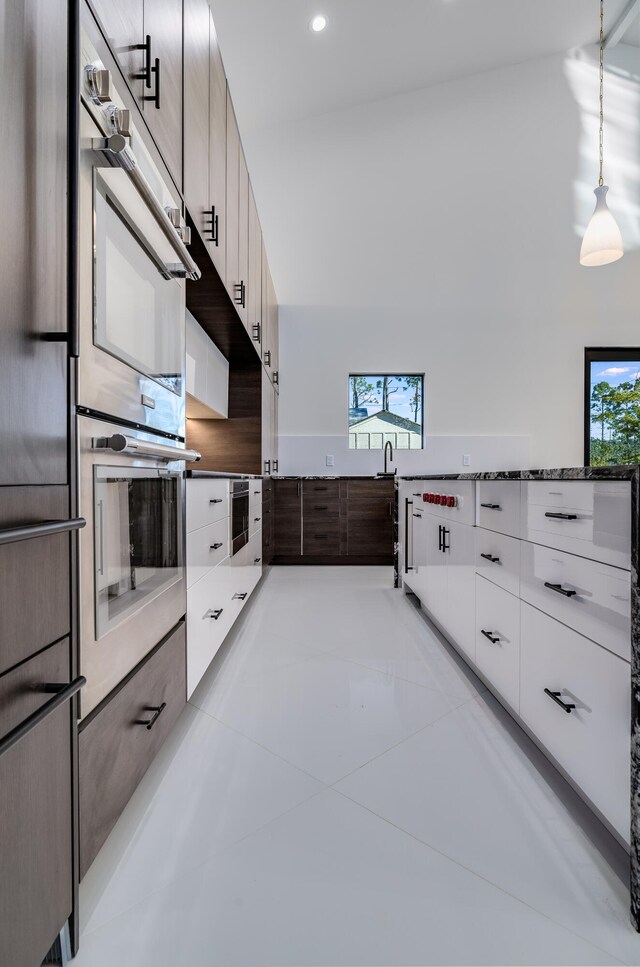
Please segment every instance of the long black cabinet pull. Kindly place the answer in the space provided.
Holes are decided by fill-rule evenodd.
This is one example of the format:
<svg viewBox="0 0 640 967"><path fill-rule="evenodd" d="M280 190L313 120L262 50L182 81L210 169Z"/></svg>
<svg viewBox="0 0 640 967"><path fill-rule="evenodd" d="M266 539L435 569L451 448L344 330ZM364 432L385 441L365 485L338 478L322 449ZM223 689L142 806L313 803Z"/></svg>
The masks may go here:
<svg viewBox="0 0 640 967"><path fill-rule="evenodd" d="M494 510L500 510L501 506L499 504L489 503L482 503L479 505L483 508Z"/></svg>
<svg viewBox="0 0 640 967"><path fill-rule="evenodd" d="M221 498L217 498L213 499L210 499L209 502L211 504L215 504L223 502L223 499Z"/></svg>
<svg viewBox="0 0 640 967"><path fill-rule="evenodd" d="M450 544L447 543L447 537L450 533L450 530L443 526L442 527L442 551L445 552L450 549Z"/></svg>
<svg viewBox="0 0 640 967"><path fill-rule="evenodd" d="M492 563L500 563L500 561L499 557L495 557L490 554L486 553L481 553L480 556L484 559Z"/></svg>
<svg viewBox="0 0 640 967"><path fill-rule="evenodd" d="M566 712L569 713L576 708L575 704L567 703L563 702L560 698L561 692L559 691L552 691L546 687L544 691L550 698Z"/></svg>
<svg viewBox="0 0 640 967"><path fill-rule="evenodd" d="M149 101L153 102L156 109L160 109L160 59L156 57L154 62L154 66L150 68L149 74L152 73L155 75L155 90L153 94L143 96L142 101Z"/></svg>
<svg viewBox="0 0 640 967"><path fill-rule="evenodd" d="M210 545L210 550L216 550L223 546L223 542L217 542L212 545Z"/></svg>
<svg viewBox="0 0 640 967"><path fill-rule="evenodd" d="M235 298L236 304L244 308L246 307L246 287L244 281L241 280L238 284L234 284L234 289L236 293Z"/></svg>
<svg viewBox="0 0 640 967"><path fill-rule="evenodd" d="M245 600L247 596L248 592L245 592L241 593L236 593L234 594L232 599L235 600Z"/></svg>
<svg viewBox="0 0 640 967"><path fill-rule="evenodd" d="M413 516L413 517L421 519L422 518L422 514L416 513L414 511Z"/></svg>
<svg viewBox="0 0 640 967"><path fill-rule="evenodd" d="M554 591L567 597L575 596L577 592L574 590L566 589L561 586L561 584L556 584L548 582L544 582L544 586L549 589Z"/></svg>
<svg viewBox="0 0 640 967"><path fill-rule="evenodd" d="M55 691L54 696L20 723L0 740L0 756L4 755L21 739L27 735L50 715L54 711L74 696L86 683L86 677L79 676L71 682L65 685L43 684L41 691L46 692Z"/></svg>
<svg viewBox="0 0 640 967"><path fill-rule="evenodd" d="M443 550L442 543L443 545L443 534L442 536L443 529L443 525L439 525L439 537L438 550L441 551Z"/></svg>
<svg viewBox="0 0 640 967"><path fill-rule="evenodd" d="M218 247L219 243L219 235L218 231L219 221L218 216L216 213L215 206L212 206L209 210L205 210L204 214L206 218L210 219L210 225L208 228L211 238L208 240L213 243Z"/></svg>
<svg viewBox="0 0 640 967"><path fill-rule="evenodd" d="M548 518L567 520L576 520L578 515L574 514L570 514L551 512L545 512L545 517Z"/></svg>
<svg viewBox="0 0 640 967"><path fill-rule="evenodd" d="M85 518L76 518L67 520L55 521L47 521L0 530L0 545L6 544L78 530L86 526Z"/></svg>
<svg viewBox="0 0 640 967"><path fill-rule="evenodd" d="M136 45L133 49L145 51L144 61L144 65L141 73L135 77L145 80L145 87L150 90L151 86L151 75L152 71L151 62L151 36L146 34L145 43Z"/></svg>
<svg viewBox="0 0 640 967"><path fill-rule="evenodd" d="M209 611L205 616L213 619L214 620L218 620L223 612L223 608L213 610Z"/></svg>
<svg viewBox="0 0 640 967"><path fill-rule="evenodd" d="M501 639L490 632L481 629L481 634L487 638L492 644L499 643Z"/></svg>
<svg viewBox="0 0 640 967"><path fill-rule="evenodd" d="M143 725L150 731L166 707L166 702L164 702L159 706L149 706L146 710L154 713L149 720L136 720L136 724Z"/></svg>
<svg viewBox="0 0 640 967"><path fill-rule="evenodd" d="M314 510L319 511L323 511L328 510L328 506L326 505L318 505L313 508Z"/></svg>

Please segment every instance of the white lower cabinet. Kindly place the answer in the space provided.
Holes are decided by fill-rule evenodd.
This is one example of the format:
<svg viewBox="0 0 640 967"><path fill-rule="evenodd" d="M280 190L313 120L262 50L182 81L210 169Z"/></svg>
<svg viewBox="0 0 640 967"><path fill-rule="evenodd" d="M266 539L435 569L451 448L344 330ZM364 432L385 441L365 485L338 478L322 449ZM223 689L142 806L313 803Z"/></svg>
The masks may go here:
<svg viewBox="0 0 640 967"><path fill-rule="evenodd" d="M476 579L476 665L513 710L518 713L520 704L520 599L478 575Z"/></svg>
<svg viewBox="0 0 640 967"><path fill-rule="evenodd" d="M629 840L630 814L629 806L630 744L630 672L628 663L523 601L521 608L521 655L520 716L542 744L628 844Z"/></svg>
<svg viewBox="0 0 640 967"><path fill-rule="evenodd" d="M187 590L187 698L189 698L209 666L237 617L237 610L232 600L235 580L230 565L230 558L208 572L194 585Z"/></svg>

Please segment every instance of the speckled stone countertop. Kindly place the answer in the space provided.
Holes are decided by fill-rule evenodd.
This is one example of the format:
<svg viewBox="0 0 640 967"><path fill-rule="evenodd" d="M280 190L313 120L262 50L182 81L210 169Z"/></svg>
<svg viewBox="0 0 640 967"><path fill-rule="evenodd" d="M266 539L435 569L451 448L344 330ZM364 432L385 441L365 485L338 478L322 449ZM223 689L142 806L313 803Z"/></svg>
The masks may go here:
<svg viewBox="0 0 640 967"><path fill-rule="evenodd" d="M639 469L638 465L591 467L548 469L518 470L453 474L426 474L398 475L398 479L403 480L550 480L558 479L573 480L631 480L635 472Z"/></svg>
<svg viewBox="0 0 640 967"><path fill-rule="evenodd" d="M280 475L276 474L270 479L281 480L352 480L378 480L382 481L387 480L393 481L394 477L393 473L386 476L372 475L357 475L353 474L333 475Z"/></svg>
<svg viewBox="0 0 640 967"><path fill-rule="evenodd" d="M186 476L190 478L207 478L230 479L262 479L262 475L255 475L238 473L226 472L207 471L194 469L189 468L186 472Z"/></svg>

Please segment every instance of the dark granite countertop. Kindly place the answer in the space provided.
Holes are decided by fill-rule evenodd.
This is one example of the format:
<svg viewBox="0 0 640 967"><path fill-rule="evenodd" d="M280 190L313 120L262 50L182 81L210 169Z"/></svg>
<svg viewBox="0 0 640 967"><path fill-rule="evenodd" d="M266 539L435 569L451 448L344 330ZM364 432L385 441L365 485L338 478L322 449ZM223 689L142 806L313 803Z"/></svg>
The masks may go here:
<svg viewBox="0 0 640 967"><path fill-rule="evenodd" d="M261 475L244 474L240 473L225 472L207 471L188 468L186 472L187 477L192 478L208 478L231 479L262 479Z"/></svg>
<svg viewBox="0 0 640 967"><path fill-rule="evenodd" d="M391 475L385 477L376 475L357 475L353 474L349 475L345 474L327 475L277 475L272 475L272 479L281 480L374 480L393 480L395 476Z"/></svg>
<svg viewBox="0 0 640 967"><path fill-rule="evenodd" d="M398 480L520 480L524 481L531 480L631 480L639 468L638 464L619 466L590 467L502 471L452 474L399 475Z"/></svg>

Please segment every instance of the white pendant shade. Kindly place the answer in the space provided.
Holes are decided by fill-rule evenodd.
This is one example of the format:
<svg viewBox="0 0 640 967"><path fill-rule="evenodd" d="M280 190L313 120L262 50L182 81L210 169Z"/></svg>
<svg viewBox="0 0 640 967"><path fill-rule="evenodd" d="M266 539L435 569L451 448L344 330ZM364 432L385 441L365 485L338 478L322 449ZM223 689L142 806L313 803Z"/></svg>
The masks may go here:
<svg viewBox="0 0 640 967"><path fill-rule="evenodd" d="M606 198L608 187L600 184L594 191L596 198L596 206L586 231L582 244L580 254L580 263L585 266L599 266L611 263L621 258L624 253L622 236L616 222L607 205Z"/></svg>

